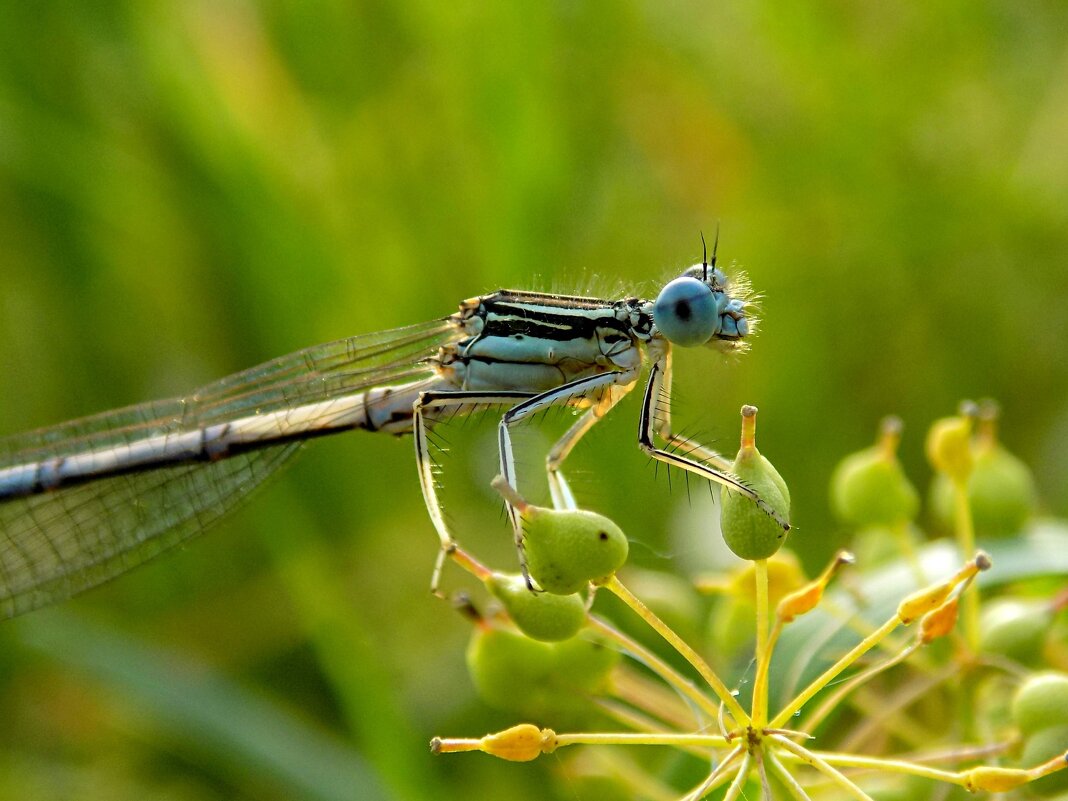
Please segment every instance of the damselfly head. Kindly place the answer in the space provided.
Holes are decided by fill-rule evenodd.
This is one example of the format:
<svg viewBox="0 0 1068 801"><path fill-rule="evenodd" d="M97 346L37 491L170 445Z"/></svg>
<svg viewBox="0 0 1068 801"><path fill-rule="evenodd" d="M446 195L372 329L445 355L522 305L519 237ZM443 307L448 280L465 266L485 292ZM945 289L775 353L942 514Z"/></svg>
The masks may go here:
<svg viewBox="0 0 1068 801"><path fill-rule="evenodd" d="M653 319L659 333L671 343L682 346L710 345L730 349L740 344L743 339L751 333L752 323L746 312L748 305L747 292L736 292L721 269L706 262L690 267L679 277L664 286L653 305Z"/></svg>

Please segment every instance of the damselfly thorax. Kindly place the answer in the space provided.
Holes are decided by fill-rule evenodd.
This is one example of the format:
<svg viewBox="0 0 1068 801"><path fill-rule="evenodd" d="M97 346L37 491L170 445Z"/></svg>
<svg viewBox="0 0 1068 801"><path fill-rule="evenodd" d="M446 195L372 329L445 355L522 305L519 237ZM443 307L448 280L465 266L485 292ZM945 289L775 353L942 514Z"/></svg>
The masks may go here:
<svg viewBox="0 0 1068 801"><path fill-rule="evenodd" d="M575 508L575 499L559 468L580 438L637 384L644 361L651 364L639 424L639 447L654 458L739 491L779 519L753 491L733 476L719 454L671 432L670 409L671 345L738 348L749 332L745 298L735 294L713 258L666 285L655 301L628 298L617 300L506 290L466 300L455 314L433 322L316 346L217 381L184 398L148 403L0 440L0 615L12 616L71 595L113 577L200 532L234 506L307 439L353 429L413 435L420 486L441 546L435 582L444 557L456 545L439 504L426 432L443 416L494 406L505 408L498 429L500 469L514 487L515 476L510 429L517 423L552 405L570 405L584 411L546 456L550 493L556 507ZM522 563L522 533L514 509L509 508Z"/></svg>

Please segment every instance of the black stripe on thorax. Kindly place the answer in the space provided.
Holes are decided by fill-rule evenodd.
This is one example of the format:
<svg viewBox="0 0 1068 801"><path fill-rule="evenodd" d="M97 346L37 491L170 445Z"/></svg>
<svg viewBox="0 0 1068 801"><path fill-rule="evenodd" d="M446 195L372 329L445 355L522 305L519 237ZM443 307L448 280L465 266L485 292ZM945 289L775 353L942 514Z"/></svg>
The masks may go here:
<svg viewBox="0 0 1068 801"><path fill-rule="evenodd" d="M485 312L482 336L511 337L519 334L555 341L578 339L592 340L613 333L630 337L630 321L617 319L613 305L607 303L580 309L564 303L552 304L565 311L557 311L550 305L541 302L533 303L506 297L492 297L482 302Z"/></svg>

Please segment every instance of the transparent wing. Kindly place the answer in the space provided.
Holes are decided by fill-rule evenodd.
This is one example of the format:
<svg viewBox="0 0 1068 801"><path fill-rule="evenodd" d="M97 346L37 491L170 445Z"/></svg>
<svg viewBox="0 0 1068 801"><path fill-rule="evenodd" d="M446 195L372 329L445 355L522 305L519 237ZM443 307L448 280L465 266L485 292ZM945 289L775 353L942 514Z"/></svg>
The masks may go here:
<svg viewBox="0 0 1068 801"><path fill-rule="evenodd" d="M300 448L299 444L274 446L212 462L181 465L111 477L34 496L0 502L0 617L11 617L73 595L123 573L205 530L238 504ZM259 411L268 412L431 374L426 358L455 335L455 327L445 319L420 325L352 338L309 348L214 382L184 398L146 403L0 439L0 467L12 466L159 435L178 434Z"/></svg>
<svg viewBox="0 0 1068 801"><path fill-rule="evenodd" d="M184 431L232 419L254 412L267 413L302 403L323 400L367 387L395 382L400 374L408 374L456 333L454 325L447 319L353 337L308 348L218 380L183 398L148 402L71 421L25 433L0 438L0 468L81 452L155 435Z"/></svg>

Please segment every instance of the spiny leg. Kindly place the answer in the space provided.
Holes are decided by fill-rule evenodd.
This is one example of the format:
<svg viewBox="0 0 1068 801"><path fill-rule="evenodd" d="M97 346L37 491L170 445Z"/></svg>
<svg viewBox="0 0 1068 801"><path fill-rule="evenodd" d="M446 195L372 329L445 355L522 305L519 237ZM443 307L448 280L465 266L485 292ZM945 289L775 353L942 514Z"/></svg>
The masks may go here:
<svg viewBox="0 0 1068 801"><path fill-rule="evenodd" d="M627 386L633 384L637 376L637 369L624 371L615 371L578 379L529 398L513 407L502 417L498 430L501 473L510 486L516 489L514 458L511 442L510 427L533 414L559 402L567 402L576 397L586 397L600 388L611 388L615 385ZM529 586L530 582L524 554L522 524L512 504L506 504L513 529L521 570ZM598 418L588 421L585 414L564 436L562 442L573 446Z"/></svg>
<svg viewBox="0 0 1068 801"><path fill-rule="evenodd" d="M456 549L456 542L449 531L445 520L435 484L427 434L426 413L447 408L476 407L481 404L492 404L509 403L532 397L529 393L510 391L484 392L462 391L430 391L422 393L413 405L413 427L418 474L424 501L433 525L439 537L441 547L435 563L431 581L431 592L437 594L445 559Z"/></svg>
<svg viewBox="0 0 1068 801"><path fill-rule="evenodd" d="M661 372L661 385L658 394L660 399L654 407L652 419L654 433L662 438L669 446L673 446L698 462L709 465L723 472L729 472L731 468L730 462L716 451L688 437L673 432L671 419L672 363L671 351L667 351L662 358L664 366Z"/></svg>
<svg viewBox="0 0 1068 801"><path fill-rule="evenodd" d="M769 515L787 532L790 528L790 524L752 489L728 471L655 446L653 438L658 426L657 419L661 412L662 394L665 383L670 385L670 376L664 379L665 369L670 370L670 363L662 357L652 365L643 401L638 435L639 447L650 456L670 466L675 466L720 484L733 491L739 492L754 501L760 509Z"/></svg>
<svg viewBox="0 0 1068 801"><path fill-rule="evenodd" d="M584 413L552 447L546 457L546 467L550 493L554 508L569 510L577 509L577 505L568 483L560 469L563 463L579 440L623 398L634 388L635 382L609 386L591 408Z"/></svg>

